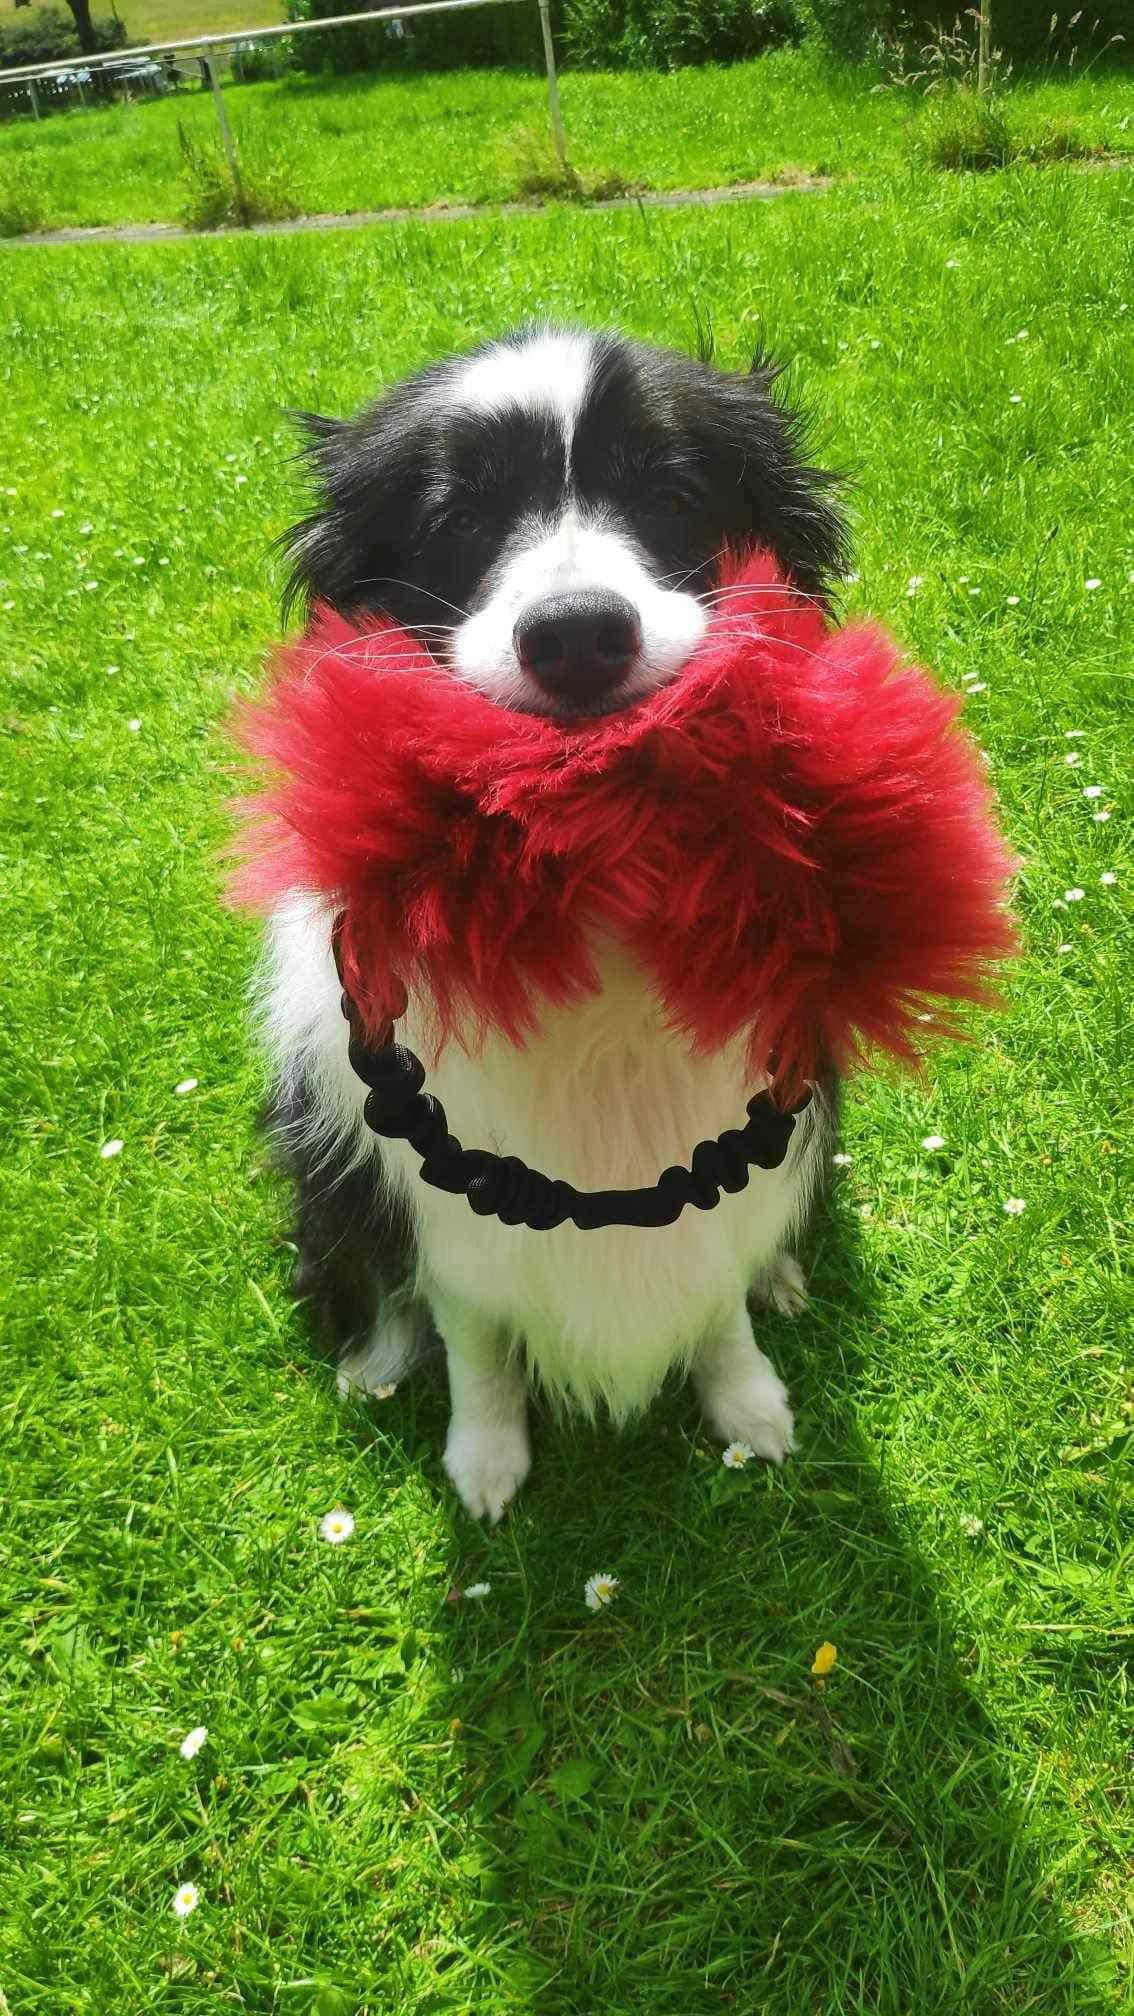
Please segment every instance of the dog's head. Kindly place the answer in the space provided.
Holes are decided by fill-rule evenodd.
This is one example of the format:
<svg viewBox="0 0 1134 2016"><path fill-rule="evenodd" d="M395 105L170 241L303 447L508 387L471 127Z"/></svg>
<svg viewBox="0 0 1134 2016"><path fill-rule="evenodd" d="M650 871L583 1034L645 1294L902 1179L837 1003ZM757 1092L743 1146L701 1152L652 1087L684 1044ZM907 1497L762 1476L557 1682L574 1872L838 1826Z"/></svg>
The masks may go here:
<svg viewBox="0 0 1134 2016"><path fill-rule="evenodd" d="M495 701L513 709L565 716L610 711L630 704L678 672L699 644L711 605L716 566L727 548L767 547L802 591L820 595L842 558L842 528L830 498L831 476L807 465L799 418L773 396L775 370L761 356L746 376L719 372L706 363L584 328L524 329L402 383L353 422L306 418L319 501L285 539L292 567L288 597L322 601L347 615L382 613L419 636L436 658Z"/></svg>

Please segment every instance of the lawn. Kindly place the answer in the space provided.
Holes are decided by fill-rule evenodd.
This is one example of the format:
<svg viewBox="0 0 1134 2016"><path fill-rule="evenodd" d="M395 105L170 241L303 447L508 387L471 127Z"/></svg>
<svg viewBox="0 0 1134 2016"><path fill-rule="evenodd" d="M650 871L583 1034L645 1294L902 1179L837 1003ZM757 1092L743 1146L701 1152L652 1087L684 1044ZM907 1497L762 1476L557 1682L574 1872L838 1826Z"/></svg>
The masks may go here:
<svg viewBox="0 0 1134 2016"><path fill-rule="evenodd" d="M135 43L149 43L169 39L185 39L195 34L218 34L280 23L284 17L282 0L112 0L93 0L92 11L96 21L117 12L125 22L130 39ZM63 0L32 0L37 12L45 6L58 11Z"/></svg>
<svg viewBox="0 0 1134 2016"><path fill-rule="evenodd" d="M567 74L561 84L570 160L588 187L682 188L815 173L866 177L907 167L920 100L906 91L873 91L874 72L831 65L807 48L776 51L752 64L671 73ZM226 89L231 122L250 169L275 168L294 208L307 212L337 212L455 200L478 203L518 196L552 172L545 83L534 75L483 71L400 78L295 79ZM184 208L177 124L213 145L217 123L209 94L190 91L162 101L0 124L0 212L6 183L32 188L47 226L177 220ZM1086 146L1134 153L1134 73L1098 72L1074 82L1020 84L1008 95L1012 122L1021 137L1033 141L1055 125Z"/></svg>
<svg viewBox="0 0 1134 2016"><path fill-rule="evenodd" d="M0 1989L12 2016L240 2010L318 2016L1113 2016L1131 2007L1129 1658L1134 1639L1131 1297L1121 1273L1130 1172L1132 496L1134 209L1127 177L1046 171L841 190L738 210L544 215L294 238L8 251L0 374L7 425L0 491L7 1003L3 1028L6 1393L3 1401L5 1814ZM494 1534L463 1517L439 1467L445 1396L424 1376L369 1412L341 1405L288 1294L287 1204L253 1130L261 1080L242 1023L255 933L217 900L232 760L222 727L233 692L252 689L277 610L269 543L296 509L284 404L343 411L419 361L516 318L579 313L679 344L711 318L724 362L741 363L759 333L790 359L824 453L853 472L857 551L847 606L877 612L967 700L1018 849L1025 952L1001 1014L983 1014L919 1083L864 1077L848 1092L842 1165L809 1259L814 1300L798 1323L761 1319L796 1402L801 1450L782 1473L727 1473L680 1390L627 1435L538 1421L535 1478ZM591 1616L582 1584L600 1568L622 1578L617 1603ZM339 1504L354 1512L354 1537L328 1547L318 1521ZM824 1640L839 1660L821 1692L809 1670ZM170 1903L184 1881L201 1899L182 1923ZM192 1761L178 1747L195 1724L210 1732Z"/></svg>

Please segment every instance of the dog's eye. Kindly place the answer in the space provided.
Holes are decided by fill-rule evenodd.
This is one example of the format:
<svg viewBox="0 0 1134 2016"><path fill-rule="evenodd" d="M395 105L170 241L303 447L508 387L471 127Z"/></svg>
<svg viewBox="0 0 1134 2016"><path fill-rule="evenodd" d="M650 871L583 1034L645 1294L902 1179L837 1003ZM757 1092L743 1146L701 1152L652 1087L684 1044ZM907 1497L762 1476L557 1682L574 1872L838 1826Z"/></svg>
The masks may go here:
<svg viewBox="0 0 1134 2016"><path fill-rule="evenodd" d="M693 508L689 496L675 487L662 486L652 492L649 499L649 508L661 516L671 517L688 513Z"/></svg>
<svg viewBox="0 0 1134 2016"><path fill-rule="evenodd" d="M439 529L446 534L457 537L468 537L480 529L480 521L477 513L471 507L459 507L446 513L440 524Z"/></svg>

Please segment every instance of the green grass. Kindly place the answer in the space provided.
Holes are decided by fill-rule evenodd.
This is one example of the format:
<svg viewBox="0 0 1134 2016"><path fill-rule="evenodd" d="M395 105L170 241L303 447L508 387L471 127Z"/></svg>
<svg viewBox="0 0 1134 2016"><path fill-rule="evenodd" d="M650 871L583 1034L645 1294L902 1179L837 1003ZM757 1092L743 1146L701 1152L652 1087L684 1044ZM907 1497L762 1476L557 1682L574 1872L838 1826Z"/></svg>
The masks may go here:
<svg viewBox="0 0 1134 2016"><path fill-rule="evenodd" d="M0 1983L12 2016L224 2011L423 2016L1115 2016L1130 2009L1131 1298L1120 1271L1129 1193L1130 743L1134 549L1129 490L1134 221L1127 178L1036 171L797 199L740 211L545 216L328 236L6 253L0 503L7 995L2 1044L5 1562L0 1617L6 1722ZM221 727L233 690L248 690L277 617L268 545L297 502L282 403L343 411L421 360L529 313L583 313L673 343L689 339L699 310L732 363L764 332L820 415L821 450L857 472L855 608L876 611L949 682L980 674L968 707L1025 863L1018 901L1027 948L1003 1015L977 1019L972 1046L940 1054L923 1084L864 1078L849 1091L840 1177L813 1250L810 1313L763 1327L796 1401L801 1450L782 1474L728 1476L681 1391L625 1436L539 1422L535 1478L499 1531L484 1534L458 1511L439 1466L445 1399L426 1376L371 1413L341 1408L288 1295L287 1206L252 1131L260 1081L242 1027L254 935L216 897L231 761ZM623 1579L617 1606L591 1618L581 1586L600 1567ZM355 1538L329 1549L316 1524L337 1503L354 1510ZM200 1886L199 1911L179 1926L169 1900L184 1878ZM840 1659L821 1696L808 1669L824 1638ZM491 1596L455 1607L446 1590L484 1578ZM210 1741L192 1765L176 1746L202 1721Z"/></svg>
<svg viewBox="0 0 1134 2016"><path fill-rule="evenodd" d="M901 168L909 158L922 101L906 91L873 92L870 71L832 66L807 49L775 51L749 65L671 73L567 74L561 84L570 159L586 186L698 187L803 173L867 175ZM549 144L545 85L539 77L504 72L471 72L403 78L293 79L226 90L236 139L257 159L270 159L299 211L335 212L456 200L480 203L519 195L555 167ZM33 171L46 215L54 226L177 220L184 209L177 130L180 119L196 137L213 140L216 120L210 96L190 91L173 99L0 125L0 191L7 171ZM1018 86L1006 95L1013 125L1024 141L1039 139L1054 121L1084 146L1129 151L1134 130L1134 75L1111 72L1060 85Z"/></svg>
<svg viewBox="0 0 1134 2016"><path fill-rule="evenodd" d="M149 43L169 39L185 39L195 34L217 34L277 24L284 18L281 0L113 0L92 0L92 13L97 20L108 17L116 10L125 23L131 40L136 43ZM36 9L47 6L58 11L64 0L32 0Z"/></svg>

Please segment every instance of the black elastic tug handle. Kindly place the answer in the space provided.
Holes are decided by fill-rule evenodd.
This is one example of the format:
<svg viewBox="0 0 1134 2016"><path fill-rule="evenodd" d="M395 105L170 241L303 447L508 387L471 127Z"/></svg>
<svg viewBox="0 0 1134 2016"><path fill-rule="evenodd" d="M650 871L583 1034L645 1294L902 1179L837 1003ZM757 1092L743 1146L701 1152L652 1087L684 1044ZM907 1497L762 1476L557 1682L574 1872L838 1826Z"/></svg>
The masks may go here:
<svg viewBox="0 0 1134 2016"><path fill-rule="evenodd" d="M563 1179L552 1179L514 1157L466 1148L450 1133L442 1103L423 1091L426 1070L414 1052L394 1041L392 1024L380 1045L372 1048L364 1040L359 1011L343 979L340 944L342 918L334 925L333 946L342 991L342 1011L350 1026L349 1062L369 1090L363 1110L366 1127L384 1138L405 1139L421 1158L421 1180L454 1195L464 1195L477 1216L497 1216L504 1224L548 1231L570 1220L582 1231L617 1226L649 1228L671 1225L690 1204L703 1211L716 1207L722 1191L735 1195L747 1186L751 1165L768 1170L780 1167L787 1154L798 1113L810 1103L809 1091L788 1111L778 1110L765 1090L747 1101L747 1123L695 1147L689 1169L676 1165L665 1169L654 1186L631 1189L580 1192Z"/></svg>

